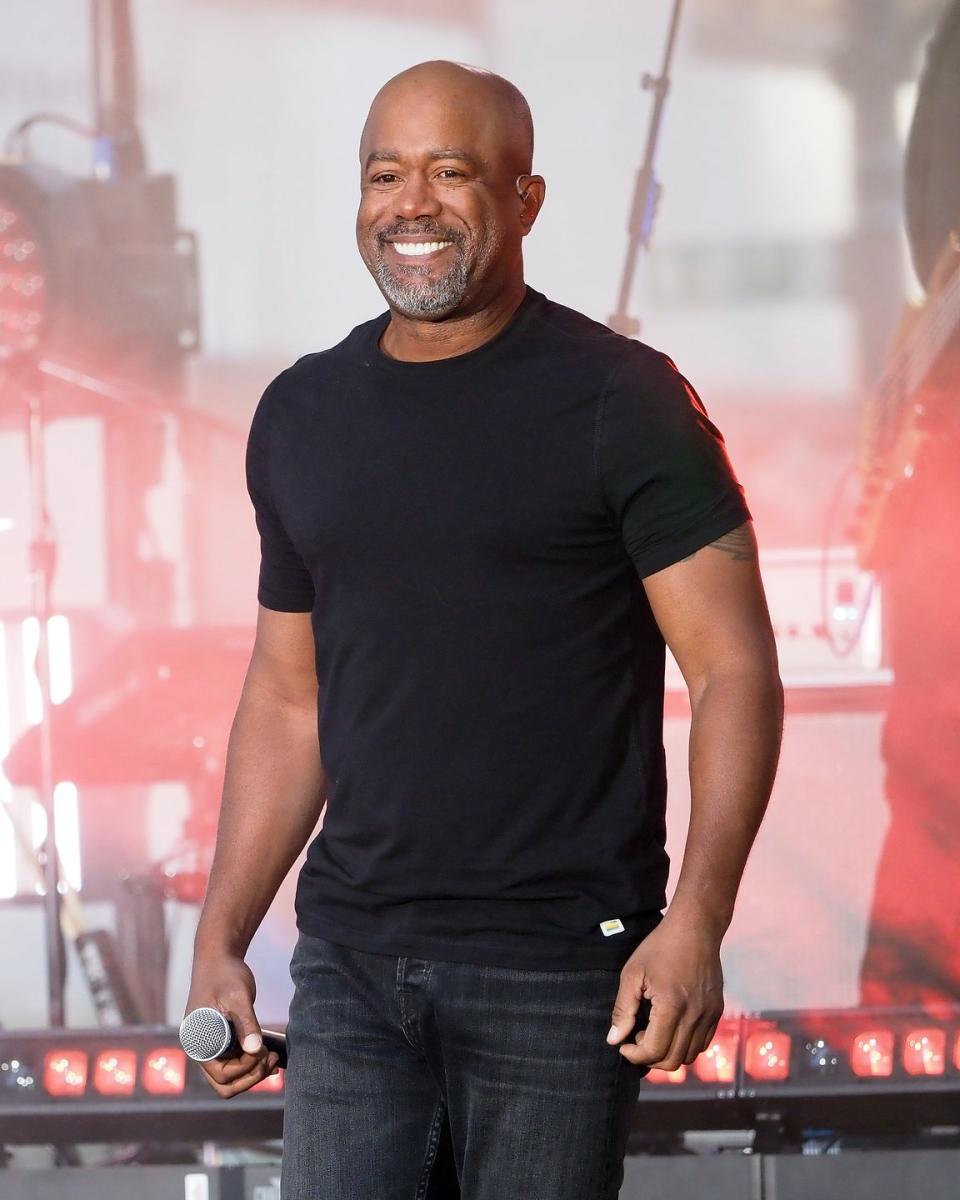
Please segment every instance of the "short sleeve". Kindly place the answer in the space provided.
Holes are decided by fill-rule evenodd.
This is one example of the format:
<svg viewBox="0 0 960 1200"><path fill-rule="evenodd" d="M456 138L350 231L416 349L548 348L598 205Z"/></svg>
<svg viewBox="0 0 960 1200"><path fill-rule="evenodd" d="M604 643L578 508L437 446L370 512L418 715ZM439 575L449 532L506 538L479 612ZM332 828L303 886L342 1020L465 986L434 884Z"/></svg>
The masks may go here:
<svg viewBox="0 0 960 1200"><path fill-rule="evenodd" d="M256 524L260 536L261 554L257 597L260 604L269 609L287 612L303 612L313 610L314 588L311 575L285 528L276 506L272 482L272 408L282 376L278 376L264 391L253 416L246 446L246 477L247 489L254 507Z"/></svg>
<svg viewBox="0 0 960 1200"><path fill-rule="evenodd" d="M607 509L641 578L681 560L750 519L751 514L728 457L722 435L711 421L698 394L667 356L639 343L613 374L598 409L596 458L601 490Z"/></svg>

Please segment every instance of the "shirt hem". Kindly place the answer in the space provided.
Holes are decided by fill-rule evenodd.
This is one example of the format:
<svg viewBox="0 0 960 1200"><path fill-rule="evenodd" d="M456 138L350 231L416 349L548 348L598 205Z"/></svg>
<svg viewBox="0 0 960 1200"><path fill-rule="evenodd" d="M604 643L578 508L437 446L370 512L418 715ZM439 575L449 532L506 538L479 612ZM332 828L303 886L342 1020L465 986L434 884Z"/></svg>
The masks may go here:
<svg viewBox="0 0 960 1200"><path fill-rule="evenodd" d="M292 597L286 597L275 594L268 594L260 592L257 597L258 603L272 611L291 612L313 612L313 600L299 599Z"/></svg>
<svg viewBox="0 0 960 1200"><path fill-rule="evenodd" d="M659 913L639 935L613 946L566 948L547 955L484 944L457 945L438 938L370 934L336 922L328 923L316 917L297 917L297 928L301 932L361 951L393 956L402 955L444 961L533 970L556 971L594 969L619 970L640 943L661 919Z"/></svg>

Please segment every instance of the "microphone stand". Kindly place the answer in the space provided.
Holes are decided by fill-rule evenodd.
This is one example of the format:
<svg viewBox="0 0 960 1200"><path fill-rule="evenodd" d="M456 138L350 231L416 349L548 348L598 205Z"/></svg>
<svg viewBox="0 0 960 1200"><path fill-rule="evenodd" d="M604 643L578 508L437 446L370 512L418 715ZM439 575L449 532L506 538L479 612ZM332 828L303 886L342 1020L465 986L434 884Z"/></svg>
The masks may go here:
<svg viewBox="0 0 960 1200"><path fill-rule="evenodd" d="M43 877L47 962L48 1021L50 1027L63 1027L65 1023L65 1004L64 997L66 962L61 920L60 872L56 833L54 758L49 641L50 596L56 563L56 546L47 501L43 398L43 386L35 350L20 350L11 355L6 364L8 387L20 381L25 390L27 414L26 428L30 499L30 530L29 568L31 579L31 611L37 623L36 673L40 694L38 798L46 817L45 836L37 855Z"/></svg>
<svg viewBox="0 0 960 1200"><path fill-rule="evenodd" d="M654 92L654 96L643 163L637 176L628 229L629 240L615 312L609 317L607 324L615 332L631 337L640 334L642 323L627 312L640 249L650 247L655 217L662 189L655 172L655 156L664 107L670 84L669 74L679 22L682 0L674 0L662 68L659 75L655 76L645 72L641 80L641 88Z"/></svg>

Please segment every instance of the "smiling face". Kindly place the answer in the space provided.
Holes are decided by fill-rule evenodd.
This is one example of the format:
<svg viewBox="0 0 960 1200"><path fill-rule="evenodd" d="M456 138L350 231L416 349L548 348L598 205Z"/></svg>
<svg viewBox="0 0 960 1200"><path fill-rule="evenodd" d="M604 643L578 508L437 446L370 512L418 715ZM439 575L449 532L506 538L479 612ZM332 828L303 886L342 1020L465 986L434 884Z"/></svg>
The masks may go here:
<svg viewBox="0 0 960 1200"><path fill-rule="evenodd" d="M490 302L522 268L521 243L539 207L536 197L525 200L518 194L517 179L528 188L530 141L514 98L489 78L450 63L429 63L402 73L380 90L370 110L360 143L361 197L356 226L359 252L393 311L413 319L432 320L472 312Z"/></svg>

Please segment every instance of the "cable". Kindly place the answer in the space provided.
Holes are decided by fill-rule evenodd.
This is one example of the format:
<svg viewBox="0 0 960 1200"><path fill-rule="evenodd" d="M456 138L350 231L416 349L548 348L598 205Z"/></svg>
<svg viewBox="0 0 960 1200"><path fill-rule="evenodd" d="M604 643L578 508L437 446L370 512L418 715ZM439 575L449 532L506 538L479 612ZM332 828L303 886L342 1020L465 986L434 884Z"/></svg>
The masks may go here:
<svg viewBox="0 0 960 1200"><path fill-rule="evenodd" d="M29 145L27 134L34 125L42 123L57 125L89 140L95 140L97 136L96 130L72 118L49 112L38 112L22 120L8 134L4 144L4 154L10 158L18 154L25 158L29 158Z"/></svg>
<svg viewBox="0 0 960 1200"><path fill-rule="evenodd" d="M851 462L843 470L836 484L825 513L821 543L820 566L820 586L821 620L824 636L831 651L836 657L843 658L849 656L860 641L873 596L876 580L872 574L852 630L844 640L838 639L833 633L830 622L828 585L829 569L829 553L833 524L848 481L856 469L856 462Z"/></svg>

